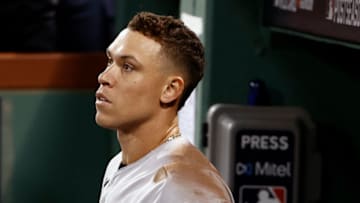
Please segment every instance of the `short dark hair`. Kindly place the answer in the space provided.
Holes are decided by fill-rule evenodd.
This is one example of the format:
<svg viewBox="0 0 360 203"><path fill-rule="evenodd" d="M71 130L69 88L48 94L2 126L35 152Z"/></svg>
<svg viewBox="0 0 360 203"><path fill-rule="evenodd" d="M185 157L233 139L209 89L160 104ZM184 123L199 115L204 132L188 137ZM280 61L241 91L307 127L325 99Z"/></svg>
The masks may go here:
<svg viewBox="0 0 360 203"><path fill-rule="evenodd" d="M174 63L184 67L188 81L185 81L185 87L182 96L180 97L178 109L180 109L184 104L186 100L202 78L204 73L204 49L202 43L195 33L185 26L182 21L171 16L163 16L148 12L140 12L134 16L128 25L129 29L139 32L148 37L154 40L162 45L162 50Z"/></svg>

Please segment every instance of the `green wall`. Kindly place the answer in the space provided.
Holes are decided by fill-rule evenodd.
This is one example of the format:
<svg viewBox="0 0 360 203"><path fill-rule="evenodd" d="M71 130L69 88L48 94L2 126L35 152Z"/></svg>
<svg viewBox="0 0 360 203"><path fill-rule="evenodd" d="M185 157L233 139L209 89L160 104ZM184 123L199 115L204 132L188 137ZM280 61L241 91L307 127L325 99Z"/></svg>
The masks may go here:
<svg viewBox="0 0 360 203"><path fill-rule="evenodd" d="M94 98L94 91L1 91L0 96L3 101L3 121L4 125L2 143L2 178L7 182L3 187L4 194L1 202L8 203L33 203L88 202L97 202L99 197L102 178L107 162L112 155L110 151L111 146L109 132L98 127L94 120L95 111Z"/></svg>
<svg viewBox="0 0 360 203"><path fill-rule="evenodd" d="M342 46L309 39L304 36L298 36L273 31L261 25L262 9L262 0L252 1L225 0L221 1L207 0L205 38L207 67L207 71L204 81L204 109L215 103L224 103L247 104L248 82L256 77L265 81L269 89L273 105L301 106L310 113L317 126L318 146L323 155L322 181L323 185L323 202L335 203L344 202L358 202L357 193L358 184L356 180L360 180L359 170L360 150L360 130L358 126L360 111L360 85L359 62L360 50L348 48ZM202 115L203 119L207 112L203 111Z"/></svg>
<svg viewBox="0 0 360 203"><path fill-rule="evenodd" d="M178 16L179 12L179 8L180 2L179 0L116 0L116 32L118 32L122 29L125 28L129 20L138 12L142 11L146 11L153 12L158 14L167 15Z"/></svg>

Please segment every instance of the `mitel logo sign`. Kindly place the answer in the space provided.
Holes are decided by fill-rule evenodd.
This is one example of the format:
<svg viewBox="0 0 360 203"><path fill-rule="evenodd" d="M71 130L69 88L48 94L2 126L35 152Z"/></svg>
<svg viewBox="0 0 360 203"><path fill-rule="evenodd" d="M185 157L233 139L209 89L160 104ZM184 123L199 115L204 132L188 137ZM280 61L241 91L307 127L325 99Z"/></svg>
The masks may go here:
<svg viewBox="0 0 360 203"><path fill-rule="evenodd" d="M291 163L287 162L283 164L278 164L266 161L264 162L257 161L253 163L249 162L247 163L238 162L236 165L236 175L241 176L241 175L250 176L262 176L281 177L279 178L287 177L291 177Z"/></svg>

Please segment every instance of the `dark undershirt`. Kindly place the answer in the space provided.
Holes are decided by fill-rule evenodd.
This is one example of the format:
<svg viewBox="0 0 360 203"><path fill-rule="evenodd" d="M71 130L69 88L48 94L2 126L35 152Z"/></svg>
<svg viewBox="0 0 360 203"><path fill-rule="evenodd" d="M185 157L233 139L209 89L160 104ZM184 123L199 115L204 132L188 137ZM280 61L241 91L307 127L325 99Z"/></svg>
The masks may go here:
<svg viewBox="0 0 360 203"><path fill-rule="evenodd" d="M122 162L121 162L118 168L118 170L126 166L128 165L126 164L125 164Z"/></svg>

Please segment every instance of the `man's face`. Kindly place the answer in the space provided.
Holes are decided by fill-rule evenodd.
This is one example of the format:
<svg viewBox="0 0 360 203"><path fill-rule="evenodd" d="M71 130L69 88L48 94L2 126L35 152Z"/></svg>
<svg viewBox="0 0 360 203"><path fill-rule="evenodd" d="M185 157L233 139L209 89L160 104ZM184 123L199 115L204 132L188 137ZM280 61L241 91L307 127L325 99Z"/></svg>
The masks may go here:
<svg viewBox="0 0 360 203"><path fill-rule="evenodd" d="M97 124L103 127L117 129L128 130L152 118L160 108L160 95L166 80L165 72L160 70L164 64L160 53L161 49L161 45L155 41L137 32L125 28L108 48L107 53L109 60L107 68L100 74L98 78L100 85L97 91L96 98L96 108L97 112L95 117Z"/></svg>

